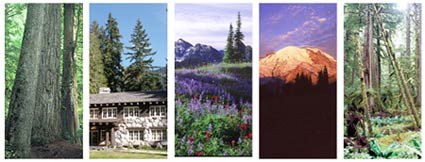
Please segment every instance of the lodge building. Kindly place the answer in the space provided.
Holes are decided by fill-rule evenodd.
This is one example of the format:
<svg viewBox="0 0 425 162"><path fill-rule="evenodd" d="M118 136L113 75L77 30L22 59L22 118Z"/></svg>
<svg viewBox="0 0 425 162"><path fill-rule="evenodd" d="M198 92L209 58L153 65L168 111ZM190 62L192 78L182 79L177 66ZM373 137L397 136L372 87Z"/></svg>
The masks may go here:
<svg viewBox="0 0 425 162"><path fill-rule="evenodd" d="M148 92L127 92L111 93L107 90L101 90L100 94L90 94L90 146L123 147L136 147L140 146L163 147L167 145L167 96L166 91Z"/></svg>

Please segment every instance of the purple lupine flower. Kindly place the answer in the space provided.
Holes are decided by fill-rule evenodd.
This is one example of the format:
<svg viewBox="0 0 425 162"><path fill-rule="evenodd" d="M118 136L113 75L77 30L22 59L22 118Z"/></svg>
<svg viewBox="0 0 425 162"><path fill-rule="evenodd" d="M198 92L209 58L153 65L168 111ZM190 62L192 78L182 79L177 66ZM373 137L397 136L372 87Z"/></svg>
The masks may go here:
<svg viewBox="0 0 425 162"><path fill-rule="evenodd" d="M202 144L200 143L198 143L197 147L198 145L198 151L202 151L203 149Z"/></svg>
<svg viewBox="0 0 425 162"><path fill-rule="evenodd" d="M190 157L191 154L192 156L194 151L193 150L193 146L190 146L188 152L187 152Z"/></svg>
<svg viewBox="0 0 425 162"><path fill-rule="evenodd" d="M208 127L208 131L211 132L212 132L212 128L213 129L211 122Z"/></svg>

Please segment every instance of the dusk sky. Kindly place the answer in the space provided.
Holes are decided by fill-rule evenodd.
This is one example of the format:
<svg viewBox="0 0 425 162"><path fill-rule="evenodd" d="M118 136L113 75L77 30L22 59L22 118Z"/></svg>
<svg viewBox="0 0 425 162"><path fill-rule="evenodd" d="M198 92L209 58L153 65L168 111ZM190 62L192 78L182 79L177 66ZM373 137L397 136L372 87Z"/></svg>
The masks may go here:
<svg viewBox="0 0 425 162"><path fill-rule="evenodd" d="M90 4L90 23L97 20L97 23L105 27L108 18L108 14L111 13L113 17L117 20L121 36L122 36L121 41L126 47L133 45L129 42L135 26L138 19L140 19L143 27L146 31L150 40L151 46L153 50L157 52L153 57L154 60L153 65L156 66L160 66L164 67L166 65L167 51L167 4L165 3L161 4L156 4ZM131 63L126 59L126 55L122 54L122 62L123 66L127 66ZM129 51L124 47L124 53Z"/></svg>
<svg viewBox="0 0 425 162"><path fill-rule="evenodd" d="M243 41L247 45L252 45L252 4L175 4L175 24L176 40L181 38L189 42L194 45L198 43L210 45L219 50L223 50L225 46L230 23L236 28L237 13L240 12L242 21L241 30L245 36Z"/></svg>
<svg viewBox="0 0 425 162"><path fill-rule="evenodd" d="M278 50L288 46L311 47L318 48L322 50L336 58L337 37L336 18L336 4L260 4L260 57L264 56L269 53L278 51Z"/></svg>

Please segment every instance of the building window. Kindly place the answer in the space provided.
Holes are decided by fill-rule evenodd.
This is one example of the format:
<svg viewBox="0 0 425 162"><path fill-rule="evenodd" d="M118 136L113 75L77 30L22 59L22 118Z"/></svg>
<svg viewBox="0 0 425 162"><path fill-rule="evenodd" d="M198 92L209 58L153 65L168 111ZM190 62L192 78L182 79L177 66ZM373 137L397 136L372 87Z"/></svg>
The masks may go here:
<svg viewBox="0 0 425 162"><path fill-rule="evenodd" d="M143 136L143 130L129 130L129 141L134 142L139 142L144 140L143 138L144 134Z"/></svg>
<svg viewBox="0 0 425 162"><path fill-rule="evenodd" d="M93 108L91 109L90 110L90 119L96 119L100 116L98 116L99 112L99 109L97 108Z"/></svg>
<svg viewBox="0 0 425 162"><path fill-rule="evenodd" d="M102 111L102 118L105 119L112 119L116 118L117 112L117 108L115 107L111 108L103 108Z"/></svg>
<svg viewBox="0 0 425 162"><path fill-rule="evenodd" d="M139 117L139 108L137 107L124 107L124 118Z"/></svg>
<svg viewBox="0 0 425 162"><path fill-rule="evenodd" d="M153 141L159 141L166 140L167 138L167 131L164 129L153 129L152 132L152 137L151 137Z"/></svg>
<svg viewBox="0 0 425 162"><path fill-rule="evenodd" d="M150 106L150 116L153 117L166 117L167 113L167 109L166 109L165 105L160 105L162 106Z"/></svg>
<svg viewBox="0 0 425 162"><path fill-rule="evenodd" d="M106 130L101 130L100 135L100 141L105 141L106 139Z"/></svg>

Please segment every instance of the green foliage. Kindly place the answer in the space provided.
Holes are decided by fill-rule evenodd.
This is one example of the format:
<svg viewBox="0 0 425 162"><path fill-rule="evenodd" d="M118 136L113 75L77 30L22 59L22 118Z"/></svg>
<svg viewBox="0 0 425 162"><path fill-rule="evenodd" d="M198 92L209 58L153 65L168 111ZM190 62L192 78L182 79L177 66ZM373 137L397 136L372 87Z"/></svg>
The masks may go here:
<svg viewBox="0 0 425 162"><path fill-rule="evenodd" d="M100 87L107 87L107 80L104 71L104 67L102 54L100 50L101 44L101 40L99 40L100 34L102 32L97 23L98 22L92 22L90 32L90 93L98 93Z"/></svg>
<svg viewBox="0 0 425 162"><path fill-rule="evenodd" d="M24 28L26 16L26 5L21 3L6 3L5 6L5 89L5 109L5 113L7 117L10 98L15 78L15 75L18 64Z"/></svg>
<svg viewBox="0 0 425 162"><path fill-rule="evenodd" d="M229 29L228 38L227 36L227 41L225 49L224 57L223 58L223 62L228 63L232 62L233 60L234 53L233 44L233 34L234 36L232 24L230 24Z"/></svg>
<svg viewBox="0 0 425 162"><path fill-rule="evenodd" d="M250 61L251 60L246 58L248 58L247 54L248 55L251 57L252 53L252 48L248 48L244 45L243 41L244 37L243 33L241 31L241 19L240 12L238 12L238 16L237 18L236 25L237 25L235 30L233 33L233 28L232 24L230 24L229 29L225 51L224 57L223 60L224 63L234 63L246 61ZM248 54L247 53L246 50L250 50Z"/></svg>
<svg viewBox="0 0 425 162"><path fill-rule="evenodd" d="M240 12L238 12L238 15L236 25L237 25L234 36L234 52L235 58L234 62L239 62L243 61L245 52L245 46L243 43L244 36L242 32L241 31L241 19Z"/></svg>
<svg viewBox="0 0 425 162"><path fill-rule="evenodd" d="M76 47L76 59L75 63L76 65L77 79L77 83L78 103L78 111L79 127L77 128L77 132L80 131L82 136L78 136L79 140L81 140L81 144L82 143L82 139L83 119L83 25L84 27L83 18L83 4L76 4L75 7L76 13L75 17L78 21L79 18L79 24L77 24L79 29L77 34Z"/></svg>
<svg viewBox="0 0 425 162"><path fill-rule="evenodd" d="M127 57L131 63L125 70L124 75L124 87L126 91L147 91L158 90L163 88L160 82L160 75L151 71L155 68L152 64L154 60L150 57L156 54L152 49L149 40L148 35L142 25L141 21L137 19L137 23L131 35L130 43L132 43L132 46L126 48L133 52L126 53Z"/></svg>
<svg viewBox="0 0 425 162"><path fill-rule="evenodd" d="M105 31L102 33L100 37L103 44L101 46L101 50L103 54L104 72L108 81L108 86L113 92L122 91L123 89L123 68L121 64L121 53L123 49L123 45L120 40L122 36L120 34L118 26L118 23L115 18L113 18L111 12L108 16L108 18Z"/></svg>

